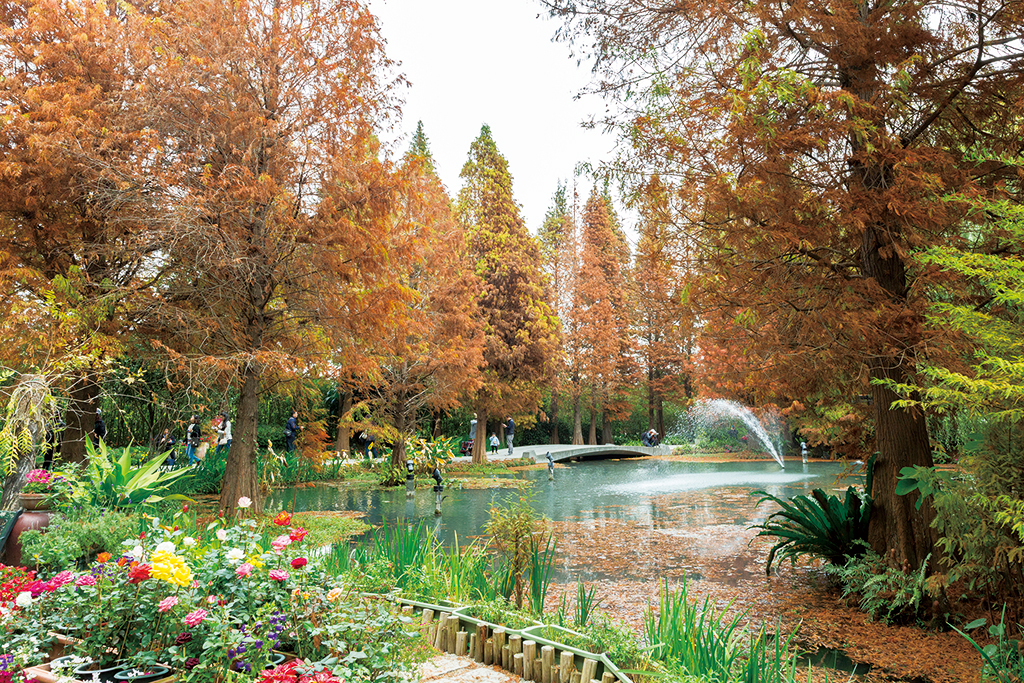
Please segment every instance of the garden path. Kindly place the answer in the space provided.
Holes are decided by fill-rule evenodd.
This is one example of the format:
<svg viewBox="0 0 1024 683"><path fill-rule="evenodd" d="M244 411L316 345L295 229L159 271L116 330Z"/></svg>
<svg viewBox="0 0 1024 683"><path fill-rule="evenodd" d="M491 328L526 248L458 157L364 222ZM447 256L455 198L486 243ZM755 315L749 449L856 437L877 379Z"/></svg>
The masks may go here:
<svg viewBox="0 0 1024 683"><path fill-rule="evenodd" d="M494 667L480 664L471 659L450 654L443 654L432 658L420 666L420 683L521 683L523 679L513 674Z"/></svg>

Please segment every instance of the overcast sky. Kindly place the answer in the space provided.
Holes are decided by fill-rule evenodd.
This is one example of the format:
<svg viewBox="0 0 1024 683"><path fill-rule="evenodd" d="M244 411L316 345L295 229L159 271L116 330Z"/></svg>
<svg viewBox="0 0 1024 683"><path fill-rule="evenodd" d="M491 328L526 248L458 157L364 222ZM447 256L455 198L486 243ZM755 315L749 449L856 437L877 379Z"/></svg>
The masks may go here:
<svg viewBox="0 0 1024 683"><path fill-rule="evenodd" d="M398 151L404 152L418 120L422 120L440 176L454 200L461 185L459 173L483 124L489 125L499 150L509 162L515 195L530 231L537 232L560 178L571 182L576 165L582 161L596 162L609 156L613 143L611 136L580 128L580 122L604 108L596 97L574 98L591 77L587 65L578 68L566 44L551 41L559 23L547 17L537 0L369 0L369 6L380 20L388 57L401 62L399 69L409 80L400 134L406 136ZM583 178L579 190L583 202L589 194L590 180Z"/></svg>

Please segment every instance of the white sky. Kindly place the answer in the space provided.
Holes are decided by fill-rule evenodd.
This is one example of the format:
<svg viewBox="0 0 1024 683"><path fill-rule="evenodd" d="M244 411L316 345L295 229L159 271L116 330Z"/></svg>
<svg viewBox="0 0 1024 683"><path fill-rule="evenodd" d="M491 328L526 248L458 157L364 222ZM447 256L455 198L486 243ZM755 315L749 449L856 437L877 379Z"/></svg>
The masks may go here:
<svg viewBox="0 0 1024 683"><path fill-rule="evenodd" d="M406 91L398 153L405 152L418 120L422 120L438 172L453 200L462 184L458 176L483 123L489 124L499 151L507 158L513 178L513 190L528 228L536 234L560 179L571 181L578 161L596 162L609 156L614 140L597 130L583 130L579 123L604 109L598 97L573 98L591 78L587 64L577 67L567 44L551 42L559 22L548 18L538 0L369 0L369 7L379 17L388 57L401 62L399 69L412 84ZM585 203L592 182L584 177L579 182L580 201Z"/></svg>

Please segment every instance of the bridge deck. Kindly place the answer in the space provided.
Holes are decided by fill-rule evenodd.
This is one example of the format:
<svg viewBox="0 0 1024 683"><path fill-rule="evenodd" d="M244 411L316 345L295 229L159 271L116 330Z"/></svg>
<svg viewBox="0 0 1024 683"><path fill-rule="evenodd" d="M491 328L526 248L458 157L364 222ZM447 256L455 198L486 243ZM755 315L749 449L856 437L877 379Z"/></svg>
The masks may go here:
<svg viewBox="0 0 1024 683"><path fill-rule="evenodd" d="M671 448L665 445L654 447L630 446L621 446L612 444L592 446L586 445L553 445L542 444L538 445L515 446L511 459L518 459L524 457L533 457L537 463L544 463L549 452L555 462L579 459L602 459L618 457L637 457L670 454ZM488 453L488 461L510 459L507 447L500 447L497 456ZM469 461L469 457L457 457L456 461Z"/></svg>

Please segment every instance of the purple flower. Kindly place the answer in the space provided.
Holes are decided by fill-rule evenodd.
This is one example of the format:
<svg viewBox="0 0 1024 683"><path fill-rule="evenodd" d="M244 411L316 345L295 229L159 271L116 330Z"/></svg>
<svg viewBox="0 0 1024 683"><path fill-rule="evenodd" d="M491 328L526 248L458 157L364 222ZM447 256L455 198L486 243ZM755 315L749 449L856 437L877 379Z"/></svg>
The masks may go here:
<svg viewBox="0 0 1024 683"><path fill-rule="evenodd" d="M187 670L191 670L195 668L199 663L199 659L194 657L189 657L191 658L187 658L183 664L183 668Z"/></svg>
<svg viewBox="0 0 1024 683"><path fill-rule="evenodd" d="M189 642L193 639L192 633L188 632L181 632L177 637L175 641L175 645L183 645Z"/></svg>

